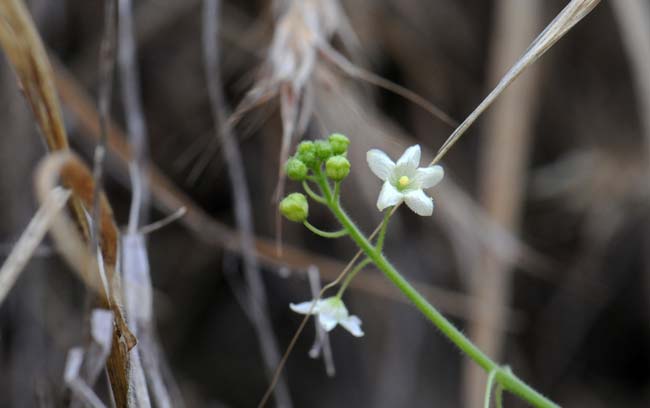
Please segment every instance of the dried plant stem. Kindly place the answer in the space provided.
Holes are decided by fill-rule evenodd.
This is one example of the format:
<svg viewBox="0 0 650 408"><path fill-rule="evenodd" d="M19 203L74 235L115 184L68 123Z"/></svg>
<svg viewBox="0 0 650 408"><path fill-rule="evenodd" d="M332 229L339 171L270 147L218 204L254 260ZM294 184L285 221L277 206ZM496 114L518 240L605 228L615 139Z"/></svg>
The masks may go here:
<svg viewBox="0 0 650 408"><path fill-rule="evenodd" d="M53 221L50 231L59 251L89 289L96 294L102 307L113 311L115 322L111 352L107 365L112 390L119 408L127 405L129 359L128 351L135 346L136 340L127 327L121 307L121 283L116 272L116 249L117 231L105 197L101 194L102 205L101 212L102 228L101 251L97 254L88 251L88 228L79 233L78 218L70 219L66 213L61 213ZM79 159L70 152L51 153L41 161L36 171L35 186L37 196L42 203L50 191L56 187L58 178L67 180L73 196L92 199L93 183L91 173ZM92 201L82 201L85 208L92 208Z"/></svg>
<svg viewBox="0 0 650 408"><path fill-rule="evenodd" d="M111 383L111 388L118 407L123 407L127 405L129 359L127 350L135 345L135 339L128 330L120 306L120 297L121 286L119 274L115 273L117 252L117 229L114 222L110 205L103 194L95 196L94 183L91 173L85 165L79 161L68 161L62 160L57 171L47 177L61 177L63 185L72 191L70 203L73 210L76 227L68 230L78 235L79 228L83 233L83 238L79 240L88 243L91 233L91 227L86 215L88 210L93 208L95 200L100 201L99 221L101 225L99 260L88 262L74 265L82 268L78 273L89 278L86 283L96 281L100 271L104 271L108 281L108 294L104 297L99 293L103 306L111 308L115 316L114 340L107 366ZM0 5L0 44L5 52L17 76L50 151L68 150L68 145L49 60L29 12L21 0L1 0ZM49 188L40 194L43 198L54 187L54 183L50 183ZM59 236L59 244L63 244L67 237ZM87 267L94 264L94 268Z"/></svg>
<svg viewBox="0 0 650 408"><path fill-rule="evenodd" d="M114 0L105 0L104 17L105 24L103 36L100 48L99 65L99 76L98 107L100 126L100 137L96 146L94 155L93 178L95 181L95 188L93 196L98 196L103 187L103 174L104 160L106 153L106 149L108 133L108 125L110 122L110 106L112 91L112 85L114 65L115 61L114 54L115 18L115 4ZM95 200L93 211L93 226L91 236L91 243L93 250L97 250L99 241L99 236L101 225L99 221L100 211L99 200Z"/></svg>
<svg viewBox="0 0 650 408"><path fill-rule="evenodd" d="M227 119L228 115L220 79L219 58L217 35L217 24L220 19L220 0L205 0L203 12L203 52L208 90L216 133L220 139L234 197L235 218L238 228L244 266L244 274L248 289L247 307L260 344L268 375L271 376L280 359L280 354L268 314L268 302L255 250L254 231L252 216L252 207L241 153ZM288 387L281 378L277 383L274 393L277 406L288 408L292 405Z"/></svg>
<svg viewBox="0 0 650 408"><path fill-rule="evenodd" d="M376 74L355 65L338 52L329 43L320 43L320 52L350 77L364 81L400 96L412 102L443 122L451 127L456 127L460 124L452 118L440 108L434 105L416 93L407 88L401 86Z"/></svg>
<svg viewBox="0 0 650 408"><path fill-rule="evenodd" d="M529 150L532 137L532 121L539 88L538 68L533 67L504 93L485 117L485 132L479 171L480 200L490 219L512 234L517 234L524 199ZM511 302L511 264L488 249L483 249L474 263L469 280L470 294L481 301L481 306L473 308L472 313L475 317L469 328L468 334L478 347L497 360L501 359L505 338L503 331L493 329L494 322L504 322L508 317L504 315L505 307ZM527 46L529 39L534 37L540 24L542 2L538 0L523 3L518 0L500 0L495 3L496 11L487 77L492 82L498 81L499 77ZM465 367L464 389L463 393L467 406L479 406L484 397L485 385L485 373L469 362Z"/></svg>
<svg viewBox="0 0 650 408"><path fill-rule="evenodd" d="M70 196L70 191L58 187L50 191L46 199L37 212L33 217L8 257L0 269L0 306L13 286L22 271L47 232L54 218L65 206Z"/></svg>
<svg viewBox="0 0 650 408"><path fill-rule="evenodd" d="M132 199L129 213L128 230L132 234L136 233L140 225L140 215L148 206L148 187L146 177L147 133L140 95L140 83L135 52L135 47L132 6L131 0L118 0L118 41L119 46L118 53L118 61L122 90L122 94L129 138L129 143L132 150L132 160L129 165L132 187Z"/></svg>
<svg viewBox="0 0 650 408"><path fill-rule="evenodd" d="M438 163L478 118L508 87L522 73L537 60L598 4L601 0L572 0L533 42L527 50L501 79L494 89L487 96L454 131L444 143L432 161L432 165Z"/></svg>

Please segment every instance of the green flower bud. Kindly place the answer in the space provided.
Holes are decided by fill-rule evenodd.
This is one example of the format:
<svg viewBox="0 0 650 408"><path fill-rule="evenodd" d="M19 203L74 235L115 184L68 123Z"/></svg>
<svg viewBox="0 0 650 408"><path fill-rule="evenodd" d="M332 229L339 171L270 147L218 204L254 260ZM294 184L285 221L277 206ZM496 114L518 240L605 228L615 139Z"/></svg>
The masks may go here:
<svg viewBox="0 0 650 408"><path fill-rule="evenodd" d="M315 142L315 147L316 155L319 160L326 160L331 157L333 153L332 148L329 142L324 140L319 140Z"/></svg>
<svg viewBox="0 0 650 408"><path fill-rule="evenodd" d="M347 158L338 154L337 156L334 156L327 160L326 165L326 172L327 176L333 180L337 181L341 181L349 174L351 165Z"/></svg>
<svg viewBox="0 0 650 408"><path fill-rule="evenodd" d="M311 141L302 141L297 147L297 152L301 154L311 152L315 152L315 146L313 142Z"/></svg>
<svg viewBox="0 0 650 408"><path fill-rule="evenodd" d="M303 222L307 219L309 207L305 195L298 193L291 193L280 202L279 208L281 213L289 220L295 222Z"/></svg>
<svg viewBox="0 0 650 408"><path fill-rule="evenodd" d="M316 147L314 143L310 141L303 141L298 145L297 150L296 158L300 160L309 168L314 168L318 163L318 159L316 153Z"/></svg>
<svg viewBox="0 0 650 408"><path fill-rule="evenodd" d="M329 140L332 150L335 155L339 155L343 154L347 151L350 141L345 135L338 133L334 133L329 136Z"/></svg>
<svg viewBox="0 0 650 408"><path fill-rule="evenodd" d="M304 162L299 159L295 158L290 158L287 162L285 167L287 175L291 180L298 181L303 181L306 177L308 173L308 169Z"/></svg>

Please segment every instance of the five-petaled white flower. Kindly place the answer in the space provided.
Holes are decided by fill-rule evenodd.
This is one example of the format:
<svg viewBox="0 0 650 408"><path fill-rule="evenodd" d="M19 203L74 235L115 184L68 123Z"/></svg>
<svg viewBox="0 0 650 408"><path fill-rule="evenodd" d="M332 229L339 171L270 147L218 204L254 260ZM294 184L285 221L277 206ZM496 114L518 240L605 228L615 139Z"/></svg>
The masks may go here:
<svg viewBox="0 0 650 408"><path fill-rule="evenodd" d="M382 150L374 149L367 152L367 161L370 168L384 183L377 202L377 207L381 211L388 207L397 205L404 201L416 214L423 216L431 216L433 209L433 200L424 193L423 189L431 188L440 182L444 175L444 170L440 165L418 168L421 154L420 145L413 145L406 150L395 164Z"/></svg>
<svg viewBox="0 0 650 408"><path fill-rule="evenodd" d="M339 324L353 335L361 338L364 334L361 328L362 321L355 315L349 315L348 311L343 302L340 298L334 296L322 300L318 300L312 309L313 300L297 304L290 303L290 308L295 312L302 314L308 314L317 315L318 322L322 328L328 332Z"/></svg>

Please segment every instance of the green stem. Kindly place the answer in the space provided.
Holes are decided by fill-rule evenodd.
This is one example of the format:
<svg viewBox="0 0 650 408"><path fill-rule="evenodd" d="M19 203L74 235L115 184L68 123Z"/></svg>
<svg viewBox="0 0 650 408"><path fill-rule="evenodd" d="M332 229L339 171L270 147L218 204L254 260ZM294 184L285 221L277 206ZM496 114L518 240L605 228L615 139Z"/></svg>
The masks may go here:
<svg viewBox="0 0 650 408"><path fill-rule="evenodd" d="M315 192L310 188L306 180L303 180L302 184L303 188L308 195L315 201L325 205L327 205L327 203L326 199Z"/></svg>
<svg viewBox="0 0 650 408"><path fill-rule="evenodd" d="M336 201L340 200L339 199L340 193L340 188L341 182L339 181L335 181L334 184L333 200Z"/></svg>
<svg viewBox="0 0 650 408"><path fill-rule="evenodd" d="M544 408L554 408L558 406L525 383L508 370L503 369L485 354L464 335L418 292L370 242L340 206L338 201L332 201L331 191L328 185L322 185L322 177L320 177L320 184L324 194L330 205L332 211L344 228L348 230L350 236L366 255L407 298L450 340L488 373L496 371L495 377L497 381L503 388L512 392L537 407Z"/></svg>
<svg viewBox="0 0 650 408"><path fill-rule="evenodd" d="M372 262L370 259L366 258L358 264L349 272L336 295L339 298L341 298L348 285L361 270L370 263Z"/></svg>
<svg viewBox="0 0 650 408"><path fill-rule="evenodd" d="M331 189L330 185L327 179L322 172L321 168L317 168L314 172L315 172L314 180L319 186L324 197L326 201L330 207L334 205L338 200L338 196L334 196Z"/></svg>
<svg viewBox="0 0 650 408"><path fill-rule="evenodd" d="M495 390L495 404L496 408L503 408L503 387L499 384L498 384Z"/></svg>
<svg viewBox="0 0 650 408"><path fill-rule="evenodd" d="M338 231L331 232L323 231L309 223L306 219L303 223L308 229L317 235L318 235L325 238L339 238L344 236L348 234L348 230L344 228Z"/></svg>
<svg viewBox="0 0 650 408"><path fill-rule="evenodd" d="M376 249L379 253L380 252L382 251L388 224L390 217L392 214L393 207L388 207L385 211L384 217L379 234L376 245Z"/></svg>
<svg viewBox="0 0 650 408"><path fill-rule="evenodd" d="M490 408L491 395L497 370L494 370L489 373L488 380L487 380L485 396L484 401L484 408Z"/></svg>

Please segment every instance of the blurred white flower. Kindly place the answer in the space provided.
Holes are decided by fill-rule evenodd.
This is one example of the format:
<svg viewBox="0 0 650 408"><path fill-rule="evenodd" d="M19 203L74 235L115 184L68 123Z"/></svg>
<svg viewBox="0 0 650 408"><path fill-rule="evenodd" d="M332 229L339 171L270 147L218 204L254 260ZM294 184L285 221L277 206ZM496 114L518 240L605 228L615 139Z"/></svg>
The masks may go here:
<svg viewBox="0 0 650 408"><path fill-rule="evenodd" d="M384 183L377 202L378 209L382 211L386 208L405 202L409 208L419 215L424 216L431 216L433 209L433 203L432 198L426 195L423 190L437 185L442 179L444 175L444 170L440 165L418 168L421 154L420 145L415 145L408 148L395 164L382 150L374 149L367 152L367 161L370 168Z"/></svg>
<svg viewBox="0 0 650 408"><path fill-rule="evenodd" d="M308 314L317 315L318 322L322 328L328 332L338 325L340 325L356 337L362 337L364 334L361 328L362 321L355 315L349 315L348 311L343 302L340 298L334 296L326 299L318 300L313 307L314 301L309 301L296 304L291 303L290 308L295 312L302 314Z"/></svg>

